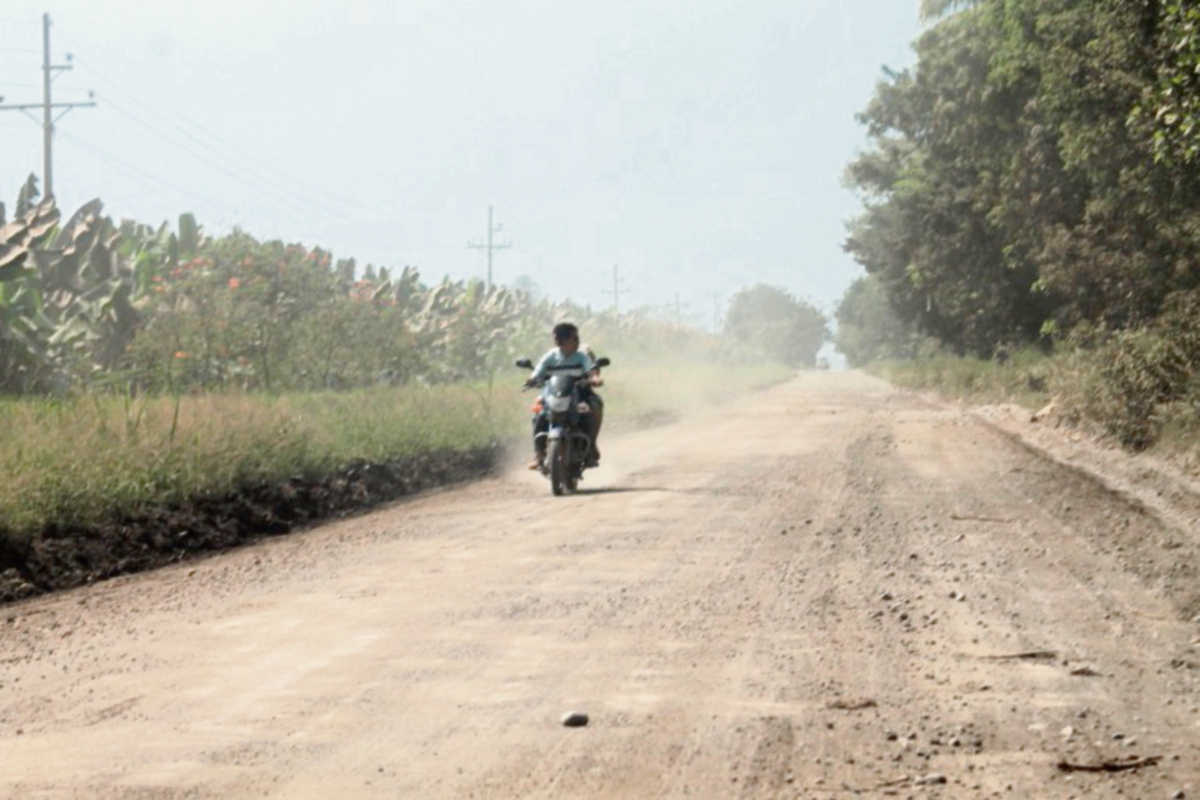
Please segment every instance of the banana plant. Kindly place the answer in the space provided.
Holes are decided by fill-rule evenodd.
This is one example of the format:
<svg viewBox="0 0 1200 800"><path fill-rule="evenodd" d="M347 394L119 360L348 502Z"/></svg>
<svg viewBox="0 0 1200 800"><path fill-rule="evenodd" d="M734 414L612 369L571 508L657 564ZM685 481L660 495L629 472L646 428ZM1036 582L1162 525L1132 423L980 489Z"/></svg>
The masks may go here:
<svg viewBox="0 0 1200 800"><path fill-rule="evenodd" d="M15 218L0 227L0 391L20 392L43 382L53 371L48 355L47 339L54 324L43 314L43 302L34 255L37 247L51 235L58 220L58 212L52 200L37 202L37 180L32 175L19 192Z"/></svg>
<svg viewBox="0 0 1200 800"><path fill-rule="evenodd" d="M117 250L122 234L102 212L102 203L96 199L80 207L65 225L59 226L60 215L53 198L37 199L36 179L31 176L18 195L17 216L0 230L0 391L17 392L61 390L73 381L112 367L135 335L140 319L135 303L139 288L136 267Z"/></svg>

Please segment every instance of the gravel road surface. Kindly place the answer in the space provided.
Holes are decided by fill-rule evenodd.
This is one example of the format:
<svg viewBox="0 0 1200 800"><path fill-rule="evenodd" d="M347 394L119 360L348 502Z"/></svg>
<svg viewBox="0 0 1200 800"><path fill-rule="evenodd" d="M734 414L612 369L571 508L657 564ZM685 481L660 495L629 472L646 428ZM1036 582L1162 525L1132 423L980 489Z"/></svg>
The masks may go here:
<svg viewBox="0 0 1200 800"><path fill-rule="evenodd" d="M211 558L0 608L0 798L619 798L1067 797L1200 798L1200 501L1187 483L1134 468L1105 478L1104 464L1130 461L1098 450L1091 456L1046 430L1026 438L1015 415L997 420L901 392L859 373L815 373L660 428L606 437L604 467L587 474L580 495L554 499L544 478L518 469L466 487L425 495L372 513ZM563 725L570 712L587 714L587 725Z"/></svg>

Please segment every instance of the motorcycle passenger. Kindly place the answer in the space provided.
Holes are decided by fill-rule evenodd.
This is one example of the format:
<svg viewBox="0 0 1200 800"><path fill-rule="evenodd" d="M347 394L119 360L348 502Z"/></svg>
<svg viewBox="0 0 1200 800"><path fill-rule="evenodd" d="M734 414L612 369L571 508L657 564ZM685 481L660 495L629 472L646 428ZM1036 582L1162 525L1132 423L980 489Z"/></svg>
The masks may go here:
<svg viewBox="0 0 1200 800"><path fill-rule="evenodd" d="M588 466L597 466L599 461L599 451L595 445L603 423L604 409L603 399L595 392L593 387L603 386L600 367L596 366L590 373L591 379L581 392L581 397L590 404L593 410L594 421L593 440L593 453L596 463ZM595 365L598 360L590 345L583 343L579 348Z"/></svg>
<svg viewBox="0 0 1200 800"><path fill-rule="evenodd" d="M555 325L552 332L556 347L546 353L538 363L525 385L529 387L539 386L544 382L552 368L577 367L590 375L589 384L581 388L581 397L594 409L593 413L585 415L582 420L585 431L591 438L592 446L585 463L589 467L598 466L600 456L597 444L599 422L602 418L603 400L591 389L591 385L599 385L599 374L591 357L580 350L579 334L576 325L564 322ZM533 418L533 426L535 453L528 469L537 470L542 468L546 453L546 437L537 435L548 430L549 420L547 412L543 410Z"/></svg>

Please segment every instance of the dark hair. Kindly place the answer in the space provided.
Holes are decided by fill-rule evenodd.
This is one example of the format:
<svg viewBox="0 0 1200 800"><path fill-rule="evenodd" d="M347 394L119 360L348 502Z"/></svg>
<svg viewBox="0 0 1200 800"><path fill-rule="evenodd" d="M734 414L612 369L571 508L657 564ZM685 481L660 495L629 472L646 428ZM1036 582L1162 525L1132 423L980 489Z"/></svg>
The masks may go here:
<svg viewBox="0 0 1200 800"><path fill-rule="evenodd" d="M557 344L561 344L570 339L578 337L578 329L573 323L563 322L555 325L552 332L554 339Z"/></svg>

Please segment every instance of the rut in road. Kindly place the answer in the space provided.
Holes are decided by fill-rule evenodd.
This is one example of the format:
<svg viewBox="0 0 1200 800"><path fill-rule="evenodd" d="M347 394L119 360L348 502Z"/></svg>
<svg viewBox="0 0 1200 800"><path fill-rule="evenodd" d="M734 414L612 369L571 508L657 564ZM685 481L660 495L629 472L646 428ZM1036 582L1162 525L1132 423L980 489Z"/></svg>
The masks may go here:
<svg viewBox="0 0 1200 800"><path fill-rule="evenodd" d="M1197 535L1078 471L1068 470L963 413L852 373L813 375L658 429L608 439L605 460L577 496L555 499L539 477L518 472L209 560L9 607L0 654L0 795L66 797L846 797L850 794L949 797L1191 796L1200 774L1200 660L1193 621ZM1066 772L1057 765L1136 764L1142 767L1108 772ZM589 713L588 727L567 729L558 720L569 709Z"/></svg>

